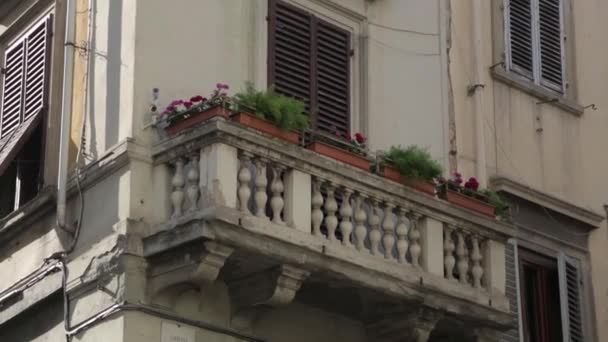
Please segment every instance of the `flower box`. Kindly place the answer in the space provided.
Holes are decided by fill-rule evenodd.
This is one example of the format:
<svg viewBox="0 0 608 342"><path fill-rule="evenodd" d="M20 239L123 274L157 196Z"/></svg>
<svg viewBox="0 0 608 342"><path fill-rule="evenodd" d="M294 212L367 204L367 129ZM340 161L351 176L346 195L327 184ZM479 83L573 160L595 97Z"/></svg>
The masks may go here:
<svg viewBox="0 0 608 342"><path fill-rule="evenodd" d="M250 113L245 112L241 112L233 116L232 119L234 121L245 126L250 127L262 132L294 144L298 144L300 139L300 134L294 131L289 131L283 130L279 127L273 123L267 120L258 117Z"/></svg>
<svg viewBox="0 0 608 342"><path fill-rule="evenodd" d="M331 158L350 165L363 170L368 171L370 170L370 160L365 157L351 152L328 144L320 141L315 141L309 145L309 149L320 154Z"/></svg>
<svg viewBox="0 0 608 342"><path fill-rule="evenodd" d="M472 210L491 217L495 217L495 208L490 204L474 198L453 190L446 189L443 196L447 201L470 210Z"/></svg>
<svg viewBox="0 0 608 342"><path fill-rule="evenodd" d="M382 172L383 176L388 179L399 183L404 184L417 190L435 197L436 191L435 184L429 182L414 180L404 179L400 173L395 167L389 166L385 166Z"/></svg>
<svg viewBox="0 0 608 342"><path fill-rule="evenodd" d="M174 122L167 127L166 130L169 135L174 135L181 131L197 125L214 117L218 117L219 116L228 118L230 112L227 108L223 106L218 104L204 110L200 112L190 114L190 116L182 120Z"/></svg>

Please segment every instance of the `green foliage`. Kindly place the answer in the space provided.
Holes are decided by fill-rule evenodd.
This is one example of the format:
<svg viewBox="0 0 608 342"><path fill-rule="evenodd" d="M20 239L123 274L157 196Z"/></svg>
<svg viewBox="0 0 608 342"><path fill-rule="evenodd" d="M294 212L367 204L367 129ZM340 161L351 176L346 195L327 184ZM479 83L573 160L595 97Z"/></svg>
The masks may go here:
<svg viewBox="0 0 608 342"><path fill-rule="evenodd" d="M244 91L235 95L236 104L243 109L253 111L255 115L270 121L276 124L284 130L302 130L309 127L309 117L304 113L305 107L305 103L296 99L275 93L272 88L265 90L256 90L251 83L247 83Z"/></svg>
<svg viewBox="0 0 608 342"><path fill-rule="evenodd" d="M421 180L431 180L440 176L443 172L442 167L437 161L432 158L429 152L425 149L415 145L411 145L406 148L399 146L392 146L386 155L387 161L395 166L403 176L410 179Z"/></svg>
<svg viewBox="0 0 608 342"><path fill-rule="evenodd" d="M510 207L508 203L504 201L498 193L492 190L488 189L484 189L479 191L486 198L486 202L495 207L495 212L497 216L504 220L510 220Z"/></svg>

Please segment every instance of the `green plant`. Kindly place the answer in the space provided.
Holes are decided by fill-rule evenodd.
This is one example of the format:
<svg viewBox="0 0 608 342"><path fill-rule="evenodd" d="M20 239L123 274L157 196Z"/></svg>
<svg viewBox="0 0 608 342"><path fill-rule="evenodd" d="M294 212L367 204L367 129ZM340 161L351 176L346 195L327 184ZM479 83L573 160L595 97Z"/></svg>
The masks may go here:
<svg viewBox="0 0 608 342"><path fill-rule="evenodd" d="M482 195L486 197L488 203L495 207L495 212L497 216L504 220L510 220L510 207L508 203L504 201L498 193L492 190L488 189L484 189L479 191Z"/></svg>
<svg viewBox="0 0 608 342"><path fill-rule="evenodd" d="M245 90L235 95L235 100L239 108L253 111L256 116L273 122L283 129L288 130L296 129L300 131L309 127L309 117L304 113L305 109L305 103L296 99L278 94L276 94L272 88L265 90L256 90L252 83L248 82L245 87Z"/></svg>
<svg viewBox="0 0 608 342"><path fill-rule="evenodd" d="M433 159L428 150L415 145L411 145L406 148L399 146L392 146L389 150L381 159L380 164L376 167L383 167L384 164L392 164L405 178L416 180L424 180L429 181L440 176L443 172L442 167L437 161Z"/></svg>

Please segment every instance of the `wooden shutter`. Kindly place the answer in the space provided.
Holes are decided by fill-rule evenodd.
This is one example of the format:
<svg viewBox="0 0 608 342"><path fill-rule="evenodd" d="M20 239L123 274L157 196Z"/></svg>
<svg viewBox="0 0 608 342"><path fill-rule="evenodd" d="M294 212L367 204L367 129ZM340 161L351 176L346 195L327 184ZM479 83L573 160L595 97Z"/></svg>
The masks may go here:
<svg viewBox="0 0 608 342"><path fill-rule="evenodd" d="M24 86L24 79L23 81L24 70L25 42L22 39L8 48L5 54L3 74L2 103L2 111L0 117L0 137L4 137L15 130L20 125L23 110L22 101L22 97Z"/></svg>
<svg viewBox="0 0 608 342"><path fill-rule="evenodd" d="M306 112L310 114L312 95L312 57L313 19L312 15L300 9L280 1L271 0L269 5L270 10L269 31L269 80L277 93L293 97L305 102L306 106Z"/></svg>
<svg viewBox="0 0 608 342"><path fill-rule="evenodd" d="M512 329L503 333L501 340L503 342L520 342L520 331L521 323L519 319L520 315L520 300L519 277L518 273L519 269L518 265L517 246L517 241L511 238L505 246L506 290L506 296L509 302L510 313L515 324L515 328Z"/></svg>
<svg viewBox="0 0 608 342"><path fill-rule="evenodd" d="M324 21L301 9L278 0L269 0L269 48L268 57L269 81L277 93L297 98L305 102L305 110L311 116L313 127L325 131L338 131L344 134L349 132L350 100L350 32Z"/></svg>
<svg viewBox="0 0 608 342"><path fill-rule="evenodd" d="M550 86L558 91L562 91L563 76L563 49L562 44L563 40L562 35L561 12L560 0L539 0L539 30L540 52L540 65L541 79L544 85Z"/></svg>
<svg viewBox="0 0 608 342"><path fill-rule="evenodd" d="M0 117L0 137L4 137L15 130L21 123L42 111L46 106L48 94L48 73L50 62L50 39L51 17L49 16L37 24L15 43L6 50L5 57L2 96L2 109Z"/></svg>
<svg viewBox="0 0 608 342"><path fill-rule="evenodd" d="M561 302L563 329L564 342L584 342L584 336L581 307L581 274L578 260L561 254L559 260Z"/></svg>
<svg viewBox="0 0 608 342"><path fill-rule="evenodd" d="M331 131L335 130L343 134L349 133L350 99L350 33L338 27L319 20L317 25L316 50L316 91L318 107L318 116L316 120L316 128L325 131Z"/></svg>
<svg viewBox="0 0 608 342"><path fill-rule="evenodd" d="M533 23L532 0L509 0L507 8L507 26L510 60L510 68L514 71L518 72L530 78L533 78L534 61L533 42Z"/></svg>

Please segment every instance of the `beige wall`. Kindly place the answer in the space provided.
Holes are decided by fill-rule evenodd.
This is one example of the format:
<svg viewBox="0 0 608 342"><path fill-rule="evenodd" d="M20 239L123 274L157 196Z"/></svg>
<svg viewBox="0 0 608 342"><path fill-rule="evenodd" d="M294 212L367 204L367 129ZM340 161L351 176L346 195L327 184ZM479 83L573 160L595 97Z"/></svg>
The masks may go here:
<svg viewBox="0 0 608 342"><path fill-rule="evenodd" d="M608 3L601 0L572 1L572 22L574 35L567 38L576 48L568 65L576 78L569 81L579 104L585 106L595 102L598 111L587 110L580 118L551 104L536 104L541 100L491 77L489 67L500 60L500 52L495 51L492 42L499 40L500 22L493 21L492 17L502 19L491 1L483 1L482 46L484 78L486 85L482 91L484 96L483 125L488 176L503 175L599 213L603 215L603 204L607 201L608 183L605 179L608 169L608 159L603 151L608 141L604 132L608 124L608 102L605 97L608 92L608 47L606 35L601 32L608 32L608 22L601 17L608 9ZM454 111L456 126L456 140L458 155L458 168L466 175L475 175L477 155L475 127L475 111L474 98L466 96L466 88L475 81L472 30L472 1L451 1L452 15L450 62L450 75L454 98ZM605 271L608 267L607 230L605 223L590 235L593 292L600 340L608 341L608 278Z"/></svg>

